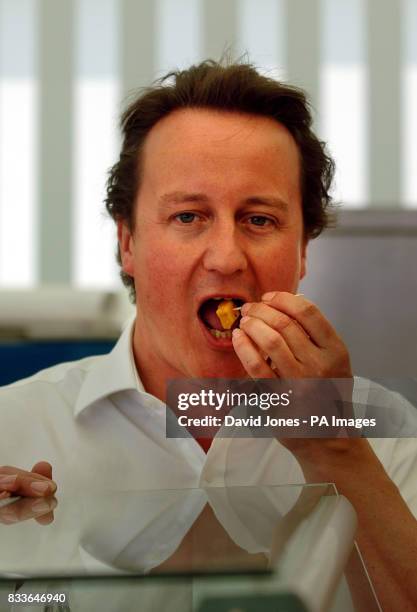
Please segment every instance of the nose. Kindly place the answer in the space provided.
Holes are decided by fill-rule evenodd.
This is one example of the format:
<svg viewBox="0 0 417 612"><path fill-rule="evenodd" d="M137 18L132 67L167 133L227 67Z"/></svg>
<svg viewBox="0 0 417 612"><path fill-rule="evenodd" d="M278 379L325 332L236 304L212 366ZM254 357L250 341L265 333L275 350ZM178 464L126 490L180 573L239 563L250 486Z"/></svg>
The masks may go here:
<svg viewBox="0 0 417 612"><path fill-rule="evenodd" d="M203 260L204 268L208 271L217 272L224 275L231 275L246 270L247 266L247 260L246 255L242 241L242 236L240 236L234 222L226 223L222 223L214 224L208 238Z"/></svg>

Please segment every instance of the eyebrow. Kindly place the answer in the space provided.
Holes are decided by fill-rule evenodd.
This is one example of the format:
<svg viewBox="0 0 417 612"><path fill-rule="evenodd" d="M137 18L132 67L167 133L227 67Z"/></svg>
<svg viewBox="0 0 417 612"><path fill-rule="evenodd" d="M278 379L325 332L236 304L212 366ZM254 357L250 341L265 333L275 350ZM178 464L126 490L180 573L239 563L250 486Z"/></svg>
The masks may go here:
<svg viewBox="0 0 417 612"><path fill-rule="evenodd" d="M173 192L162 195L159 199L160 204L164 205L176 205L190 202L207 204L210 200L208 196L202 193L175 191ZM263 205L278 209L284 212L288 212L288 203L281 199L273 196L250 196L244 199L244 204L248 204Z"/></svg>
<svg viewBox="0 0 417 612"><path fill-rule="evenodd" d="M209 203L209 198L205 194L199 193L191 193L179 191L168 193L163 195L159 198L159 202L163 205L176 204L181 204L187 202L192 202Z"/></svg>
<svg viewBox="0 0 417 612"><path fill-rule="evenodd" d="M287 202L281 199L281 198L265 196L252 196L245 199L245 203L250 204L257 204L264 205L281 210L283 212L288 212L289 207Z"/></svg>

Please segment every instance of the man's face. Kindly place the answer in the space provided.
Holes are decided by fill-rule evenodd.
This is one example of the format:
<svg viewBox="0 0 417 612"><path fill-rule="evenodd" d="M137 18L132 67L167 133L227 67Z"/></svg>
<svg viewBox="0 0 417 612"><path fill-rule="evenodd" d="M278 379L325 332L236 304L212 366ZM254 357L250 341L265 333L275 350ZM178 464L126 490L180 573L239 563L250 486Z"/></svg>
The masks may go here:
<svg viewBox="0 0 417 612"><path fill-rule="evenodd" d="M123 269L134 278L137 296L137 315L134 343L138 365L151 364L162 377L242 377L246 375L229 338L216 338L211 329L213 298L226 297L239 299L243 302L259 301L263 293L274 290L294 292L305 272L305 248L300 189L300 163L296 143L286 128L269 118L199 109L187 109L172 113L156 124L147 136L142 159L141 182L135 205L135 228L132 236L124 225L118 224Z"/></svg>

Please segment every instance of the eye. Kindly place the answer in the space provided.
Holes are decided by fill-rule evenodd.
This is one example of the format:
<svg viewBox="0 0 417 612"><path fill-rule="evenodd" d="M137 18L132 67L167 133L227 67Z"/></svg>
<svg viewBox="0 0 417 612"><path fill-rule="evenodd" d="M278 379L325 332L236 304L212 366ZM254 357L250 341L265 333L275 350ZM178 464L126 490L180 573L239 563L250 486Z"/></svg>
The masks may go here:
<svg viewBox="0 0 417 612"><path fill-rule="evenodd" d="M259 227L263 227L268 226L275 225L275 222L270 218L263 215L253 215L248 218L249 223L252 225Z"/></svg>
<svg viewBox="0 0 417 612"><path fill-rule="evenodd" d="M175 216L175 219L179 220L180 222L184 224L188 224L192 223L195 219L196 218L196 214L191 212L184 212Z"/></svg>

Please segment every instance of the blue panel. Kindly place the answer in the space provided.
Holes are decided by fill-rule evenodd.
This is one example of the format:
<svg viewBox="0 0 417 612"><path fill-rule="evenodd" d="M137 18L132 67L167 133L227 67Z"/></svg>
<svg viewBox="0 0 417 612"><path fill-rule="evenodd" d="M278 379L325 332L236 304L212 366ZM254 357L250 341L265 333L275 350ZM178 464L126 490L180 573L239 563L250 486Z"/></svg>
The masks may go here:
<svg viewBox="0 0 417 612"><path fill-rule="evenodd" d="M106 354L113 348L115 341L104 340L102 341L59 341L53 342L49 341L27 342L6 342L0 343L0 386L4 385L29 376L43 369L59 363L76 360L93 355Z"/></svg>

